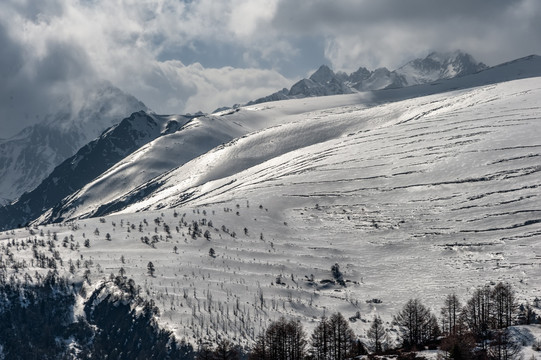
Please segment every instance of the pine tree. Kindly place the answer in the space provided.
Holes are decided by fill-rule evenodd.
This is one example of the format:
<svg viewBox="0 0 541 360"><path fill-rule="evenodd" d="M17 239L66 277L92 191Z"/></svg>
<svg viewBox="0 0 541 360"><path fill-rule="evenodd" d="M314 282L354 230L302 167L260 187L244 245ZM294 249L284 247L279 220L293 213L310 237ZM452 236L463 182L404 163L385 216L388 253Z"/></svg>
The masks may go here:
<svg viewBox="0 0 541 360"><path fill-rule="evenodd" d="M423 344L431 340L436 337L439 330L435 316L430 313L429 309L424 306L418 299L410 299L399 313L394 317L393 323L399 326L404 346L409 347L415 347Z"/></svg>
<svg viewBox="0 0 541 360"><path fill-rule="evenodd" d="M233 343L226 339L219 342L215 351L214 350L214 355L213 360L235 360L240 359L240 355L238 350L233 344Z"/></svg>
<svg viewBox="0 0 541 360"><path fill-rule="evenodd" d="M150 261L149 262L147 265L148 274L151 276L154 276L155 268L154 264Z"/></svg>
<svg viewBox="0 0 541 360"><path fill-rule="evenodd" d="M491 319L492 305L490 288L487 285L486 287L480 288L475 291L472 297L468 301L463 309L462 314L469 328L473 333L477 339L482 340L488 339Z"/></svg>
<svg viewBox="0 0 541 360"><path fill-rule="evenodd" d="M375 315L373 319L372 324L370 328L367 333L368 338L372 349L372 352L376 354L380 354L384 349L385 328L384 328L382 320L379 316Z"/></svg>
<svg viewBox="0 0 541 360"><path fill-rule="evenodd" d="M503 329L512 325L513 316L517 308L514 290L512 289L510 284L504 284L500 282L496 285L492 291L491 296L493 304L493 328L498 329Z"/></svg>
<svg viewBox="0 0 541 360"><path fill-rule="evenodd" d="M355 342L355 336L347 321L340 312L331 315L328 321L329 329L330 360L343 360L349 357L353 349Z"/></svg>
<svg viewBox="0 0 541 360"><path fill-rule="evenodd" d="M329 355L329 326L327 317L322 317L319 323L314 330L311 336L312 355L315 360L326 360Z"/></svg>
<svg viewBox="0 0 541 360"><path fill-rule="evenodd" d="M456 294L449 294L444 301L444 305L441 310L443 330L444 333L448 335L456 335L459 319L459 317L462 306Z"/></svg>

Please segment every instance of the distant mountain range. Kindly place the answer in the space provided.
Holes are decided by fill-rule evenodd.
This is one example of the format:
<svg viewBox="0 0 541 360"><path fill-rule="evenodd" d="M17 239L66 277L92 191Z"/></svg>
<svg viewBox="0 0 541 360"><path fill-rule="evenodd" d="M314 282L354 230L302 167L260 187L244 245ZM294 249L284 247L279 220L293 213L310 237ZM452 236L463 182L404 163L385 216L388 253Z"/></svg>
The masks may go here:
<svg viewBox="0 0 541 360"><path fill-rule="evenodd" d="M294 84L289 90L285 88L268 96L252 101L246 105L250 105L273 101L307 97L346 94L362 91L396 88L429 83L437 80L463 76L476 73L487 68L485 64L478 62L469 54L459 51L444 53L433 52L423 59L414 59L396 70L391 71L384 67L371 71L363 66L349 75L343 72L334 73L328 66L323 65L307 79L303 79Z"/></svg>

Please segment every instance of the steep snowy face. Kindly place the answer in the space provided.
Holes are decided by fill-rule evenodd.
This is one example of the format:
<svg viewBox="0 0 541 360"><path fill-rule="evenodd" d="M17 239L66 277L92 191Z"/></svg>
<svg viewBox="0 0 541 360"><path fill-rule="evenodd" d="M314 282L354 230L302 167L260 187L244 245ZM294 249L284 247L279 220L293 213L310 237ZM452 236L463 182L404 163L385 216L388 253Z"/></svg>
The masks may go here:
<svg viewBox="0 0 541 360"><path fill-rule="evenodd" d="M128 115L134 112L147 109L145 105L135 98L110 85L106 84L87 95L85 102L77 110L73 109L73 104L64 103L56 114L50 114L46 116L44 121L25 129L10 139L0 140L0 206L14 200L25 192L32 190L61 162L75 153L79 148L97 137L106 129L115 124Z"/></svg>
<svg viewBox="0 0 541 360"><path fill-rule="evenodd" d="M421 84L441 79L447 79L459 76L463 76L476 73L487 68L485 64L478 62L469 54L459 51L444 53L433 52L423 59L416 59L408 63L396 70L396 73L404 77L408 85L412 85Z"/></svg>
<svg viewBox="0 0 541 360"><path fill-rule="evenodd" d="M405 79L400 75L393 71L393 73L386 68L379 68L369 73L368 77L356 82L351 81L350 83L353 88L360 91L378 90L388 88L400 88L408 85Z"/></svg>
<svg viewBox="0 0 541 360"><path fill-rule="evenodd" d="M220 116L214 117L210 116L191 119L184 122L175 132L167 131L160 136L141 147L131 154L117 162L95 179L91 181L39 218L38 222L55 222L67 218L85 216L97 216L104 212L111 211L107 204L156 177L189 161L213 148L244 134L247 130L237 122L232 122Z"/></svg>
<svg viewBox="0 0 541 360"><path fill-rule="evenodd" d="M327 66L326 65L322 65L317 71L310 76L310 79L313 81L321 84L325 84L330 82L337 78L333 71Z"/></svg>

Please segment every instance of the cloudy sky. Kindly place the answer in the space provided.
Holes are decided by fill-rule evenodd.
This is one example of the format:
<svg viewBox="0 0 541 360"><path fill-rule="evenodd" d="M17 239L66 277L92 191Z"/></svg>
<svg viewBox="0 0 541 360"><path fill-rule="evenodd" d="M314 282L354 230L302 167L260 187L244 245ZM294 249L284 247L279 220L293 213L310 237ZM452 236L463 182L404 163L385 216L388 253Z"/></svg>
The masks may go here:
<svg viewBox="0 0 541 360"><path fill-rule="evenodd" d="M96 86L99 81L106 80L137 97L157 113L209 112L220 106L245 102L289 86L324 63L337 70L353 71L361 65L371 68L383 66L393 69L416 57L422 57L434 50L442 51L460 49L471 53L477 59L491 65L535 53L541 55L541 1L535 0L198 0L1 0L0 8L0 138L6 138L58 108L58 101Z"/></svg>

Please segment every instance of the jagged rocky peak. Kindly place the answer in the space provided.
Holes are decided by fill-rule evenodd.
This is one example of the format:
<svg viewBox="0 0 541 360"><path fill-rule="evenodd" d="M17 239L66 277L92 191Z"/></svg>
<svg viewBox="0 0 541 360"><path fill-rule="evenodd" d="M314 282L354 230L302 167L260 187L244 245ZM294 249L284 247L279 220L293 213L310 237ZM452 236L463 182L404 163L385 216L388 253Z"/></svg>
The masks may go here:
<svg viewBox="0 0 541 360"><path fill-rule="evenodd" d="M336 76L334 72L326 65L321 65L317 71L310 76L310 80L322 84L324 84L329 82L336 78Z"/></svg>
<svg viewBox="0 0 541 360"><path fill-rule="evenodd" d="M348 80L353 83L355 83L368 79L371 75L373 73L366 68L364 67L359 67L359 69L349 75Z"/></svg>
<svg viewBox="0 0 541 360"><path fill-rule="evenodd" d="M487 68L485 64L476 61L470 54L458 50L450 52L433 52L424 58L414 59L398 69L392 71L385 67L381 67L374 70L370 70L362 66L357 70L349 75L342 71L334 72L328 65L322 65L307 79L303 79L294 84L290 90L284 89L262 98L250 102L246 105L294 98L346 94L358 91L368 91L393 88L397 88L428 83L443 79L448 79L459 76L463 76L476 73Z"/></svg>
<svg viewBox="0 0 541 360"><path fill-rule="evenodd" d="M410 85L433 81L441 79L445 79L472 74L478 72L487 68L487 66L481 62L477 62L471 55L459 50L451 52L433 52L424 58L412 60L395 71L404 76Z"/></svg>

